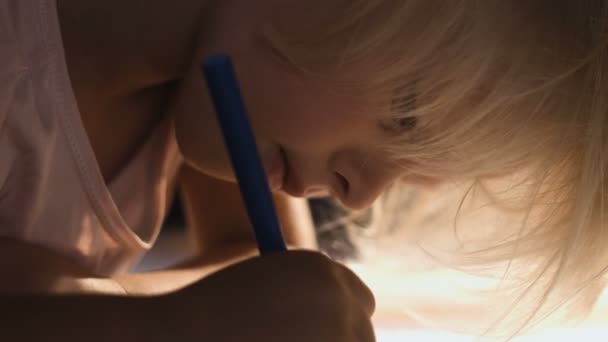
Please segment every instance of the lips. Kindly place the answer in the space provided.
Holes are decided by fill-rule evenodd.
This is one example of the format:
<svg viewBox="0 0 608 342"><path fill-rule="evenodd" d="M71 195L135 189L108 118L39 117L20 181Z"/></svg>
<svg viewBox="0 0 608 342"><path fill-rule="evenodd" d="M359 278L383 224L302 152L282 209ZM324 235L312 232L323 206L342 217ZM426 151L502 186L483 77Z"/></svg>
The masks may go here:
<svg viewBox="0 0 608 342"><path fill-rule="evenodd" d="M281 148L277 148L275 152L272 153L265 164L266 172L269 186L272 191L278 191L282 189L284 185L286 170L286 162L284 153Z"/></svg>

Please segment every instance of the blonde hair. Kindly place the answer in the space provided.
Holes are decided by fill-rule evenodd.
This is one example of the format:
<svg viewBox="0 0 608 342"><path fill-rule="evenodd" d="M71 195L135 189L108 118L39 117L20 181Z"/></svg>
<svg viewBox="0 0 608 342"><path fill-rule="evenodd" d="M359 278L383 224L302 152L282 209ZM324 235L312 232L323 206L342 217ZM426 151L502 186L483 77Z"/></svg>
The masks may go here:
<svg viewBox="0 0 608 342"><path fill-rule="evenodd" d="M306 28L306 35L286 37L283 43L292 49L297 63L318 74L352 65L364 66L366 78L352 81L371 92L390 94L415 88L418 107L405 115L418 117L418 127L394 138L387 147L409 172L446 179L474 179L478 189L491 193L486 184L494 177L511 174L525 175L510 187L512 191L491 194L494 204L504 209L523 213L522 222L509 238L470 255L472 260L482 262L524 257L536 258L538 267L528 280L529 290L542 284L543 290L537 308L525 323L532 324L548 304L552 293L579 295L596 286L606 272L608 265L607 181L608 141L608 3L601 0L512 1L478 0L429 1L424 0L354 0L333 2L336 8L327 10L321 24ZM334 61L325 70L320 66L326 60ZM397 98L408 98L406 94L396 94Z"/></svg>

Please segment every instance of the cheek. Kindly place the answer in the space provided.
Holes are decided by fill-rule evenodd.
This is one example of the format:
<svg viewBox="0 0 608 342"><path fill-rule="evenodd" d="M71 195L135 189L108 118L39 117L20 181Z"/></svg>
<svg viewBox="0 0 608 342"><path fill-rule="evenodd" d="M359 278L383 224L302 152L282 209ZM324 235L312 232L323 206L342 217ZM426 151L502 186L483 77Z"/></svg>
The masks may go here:
<svg viewBox="0 0 608 342"><path fill-rule="evenodd" d="M226 178L225 174L230 172L228 159L219 127L203 80L197 66L192 68L177 95L172 109L175 125L176 138L181 152L188 163L198 169L221 178Z"/></svg>
<svg viewBox="0 0 608 342"><path fill-rule="evenodd" d="M257 132L264 136L269 136L283 143L288 142L295 148L313 148L335 144L340 140L345 140L340 135L345 135L356 121L348 113L348 106L340 102L338 98L328 95L326 91L319 86L305 80L280 65L271 58L260 53L247 59L239 59L238 71L246 103L249 109L252 122Z"/></svg>

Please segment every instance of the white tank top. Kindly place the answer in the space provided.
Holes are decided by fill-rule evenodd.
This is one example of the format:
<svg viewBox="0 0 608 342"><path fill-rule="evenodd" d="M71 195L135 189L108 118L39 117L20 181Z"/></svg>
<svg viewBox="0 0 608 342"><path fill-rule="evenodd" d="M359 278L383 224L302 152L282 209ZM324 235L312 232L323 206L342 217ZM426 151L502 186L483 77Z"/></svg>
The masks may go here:
<svg viewBox="0 0 608 342"><path fill-rule="evenodd" d="M171 196L174 182L181 160L175 140L172 122L168 119L159 126L130 162L110 184L105 184L83 126L69 79L63 49L55 0L0 0L0 236L13 238L46 247L73 259L95 274L108 275L128 271L153 244L157 236Z"/></svg>

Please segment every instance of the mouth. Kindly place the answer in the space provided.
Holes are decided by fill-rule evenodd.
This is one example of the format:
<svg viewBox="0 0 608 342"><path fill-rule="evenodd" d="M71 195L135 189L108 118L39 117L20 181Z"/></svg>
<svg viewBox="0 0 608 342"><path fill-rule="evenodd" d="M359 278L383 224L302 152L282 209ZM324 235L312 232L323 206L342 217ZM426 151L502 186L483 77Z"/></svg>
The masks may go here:
<svg viewBox="0 0 608 342"><path fill-rule="evenodd" d="M267 165L266 166L266 170L268 182L271 191L279 191L283 189L285 184L287 172L287 161L285 152L280 146L275 153L271 156Z"/></svg>

